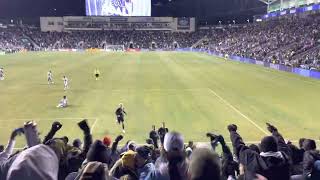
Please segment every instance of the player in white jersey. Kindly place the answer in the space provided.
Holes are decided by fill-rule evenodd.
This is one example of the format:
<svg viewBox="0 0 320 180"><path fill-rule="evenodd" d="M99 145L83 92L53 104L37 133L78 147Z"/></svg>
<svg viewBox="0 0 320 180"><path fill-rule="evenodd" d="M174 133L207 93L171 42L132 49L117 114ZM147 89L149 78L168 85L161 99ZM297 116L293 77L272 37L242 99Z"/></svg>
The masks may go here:
<svg viewBox="0 0 320 180"><path fill-rule="evenodd" d="M4 72L3 68L0 68L0 80L4 80Z"/></svg>
<svg viewBox="0 0 320 180"><path fill-rule="evenodd" d="M51 69L47 74L48 85L49 84L54 84L53 79L53 75L51 71Z"/></svg>
<svg viewBox="0 0 320 180"><path fill-rule="evenodd" d="M62 96L64 97L62 98L57 106L57 108L64 108L68 106L68 101L66 96Z"/></svg>
<svg viewBox="0 0 320 180"><path fill-rule="evenodd" d="M70 89L69 88L69 81L67 77L65 76L63 76L64 86L64 90Z"/></svg>

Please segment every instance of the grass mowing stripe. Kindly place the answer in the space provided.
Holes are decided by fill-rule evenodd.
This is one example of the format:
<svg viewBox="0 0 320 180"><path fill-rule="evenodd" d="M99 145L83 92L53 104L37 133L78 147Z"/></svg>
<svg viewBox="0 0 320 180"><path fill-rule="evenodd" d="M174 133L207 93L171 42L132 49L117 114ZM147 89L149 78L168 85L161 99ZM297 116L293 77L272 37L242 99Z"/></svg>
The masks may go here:
<svg viewBox="0 0 320 180"><path fill-rule="evenodd" d="M236 108L223 98L220 96L214 91L210 88L208 88L212 94L213 94L217 97L223 102L231 108L236 112L246 119L247 120L252 124L255 126L261 131L265 134L268 135L268 132L263 129L263 128L258 125L248 117L245 115L240 111Z"/></svg>

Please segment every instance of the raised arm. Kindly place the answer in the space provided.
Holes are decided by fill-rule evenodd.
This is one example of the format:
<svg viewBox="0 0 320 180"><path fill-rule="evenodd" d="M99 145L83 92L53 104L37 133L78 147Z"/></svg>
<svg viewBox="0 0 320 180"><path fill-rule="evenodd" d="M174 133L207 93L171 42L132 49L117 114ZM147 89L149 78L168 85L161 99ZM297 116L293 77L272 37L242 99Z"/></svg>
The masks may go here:
<svg viewBox="0 0 320 180"><path fill-rule="evenodd" d="M114 154L116 152L118 145L118 144L123 138L122 134L121 136L120 134L119 137L118 135L112 145L111 150L112 150L112 154Z"/></svg>
<svg viewBox="0 0 320 180"><path fill-rule="evenodd" d="M239 160L240 151L244 148L246 147L245 143L244 143L242 138L237 132L237 126L234 124L230 124L232 125L228 125L228 128L227 126L229 133L230 131L230 137L232 144L234 153L237 157Z"/></svg>
<svg viewBox="0 0 320 180"><path fill-rule="evenodd" d="M286 143L283 137L278 131L278 129L274 126L268 123L266 123L268 131L273 134L271 135L277 140L278 146L278 151L284 152L291 160L291 157L292 154L289 147Z"/></svg>
<svg viewBox="0 0 320 180"><path fill-rule="evenodd" d="M88 152L90 147L92 143L92 136L90 130L90 128L88 124L86 119L82 120L82 121L78 123L78 125L83 132L84 134L84 146L82 154L85 156L86 156L87 152Z"/></svg>
<svg viewBox="0 0 320 180"><path fill-rule="evenodd" d="M52 123L52 126L50 130L46 136L45 137L42 143L44 144L49 140L53 138L57 131L59 131L61 129L62 125L60 122L56 121Z"/></svg>
<svg viewBox="0 0 320 180"><path fill-rule="evenodd" d="M24 133L23 130L23 128L18 128L16 129L12 132L12 133L8 143L4 151L0 153L0 163L1 163L7 160L11 155L13 151L15 144L15 140L16 136L20 135L20 134Z"/></svg>

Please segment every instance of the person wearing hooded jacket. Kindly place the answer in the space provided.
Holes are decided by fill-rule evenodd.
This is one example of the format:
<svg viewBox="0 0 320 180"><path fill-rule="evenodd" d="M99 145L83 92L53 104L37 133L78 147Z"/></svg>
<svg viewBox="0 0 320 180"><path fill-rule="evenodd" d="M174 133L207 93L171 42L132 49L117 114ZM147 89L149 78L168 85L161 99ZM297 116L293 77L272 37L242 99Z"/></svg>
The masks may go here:
<svg viewBox="0 0 320 180"><path fill-rule="evenodd" d="M144 145L145 146L139 146L136 150L137 153L135 157L135 164L137 173L139 180L149 180L153 178L155 171L155 167L153 163L152 162L152 148L148 146Z"/></svg>
<svg viewBox="0 0 320 180"><path fill-rule="evenodd" d="M305 179L316 180L316 179L320 179L320 171L319 167L320 161L320 153L317 149L316 151L316 143L315 141L310 139L306 139L303 143L303 149L305 150L303 158L303 175Z"/></svg>
<svg viewBox="0 0 320 180"><path fill-rule="evenodd" d="M176 132L167 132L169 133L165 133L163 143L163 148L161 156L159 157L155 163L156 170L153 179L156 180L181 180L188 179L188 173L189 163L186 157L186 154L184 148L184 139L182 135L180 133Z"/></svg>
<svg viewBox="0 0 320 180"><path fill-rule="evenodd" d="M42 144L37 145L27 149L23 151L19 154L17 156L13 162L6 176L6 180L22 180L20 179L27 180L58 180L59 162L66 152L66 145L65 140L58 138L48 141L46 145Z"/></svg>
<svg viewBox="0 0 320 180"><path fill-rule="evenodd" d="M268 129L272 134L272 136L267 136L262 139L260 147L261 153L259 154L255 151L246 146L241 137L237 131L237 126L233 124L229 125L228 128L233 147L235 152L234 152L239 161L240 165L244 166L244 179L249 180L254 179L257 175L262 176L270 180L290 180L290 153L289 149L281 135L275 127L267 123Z"/></svg>

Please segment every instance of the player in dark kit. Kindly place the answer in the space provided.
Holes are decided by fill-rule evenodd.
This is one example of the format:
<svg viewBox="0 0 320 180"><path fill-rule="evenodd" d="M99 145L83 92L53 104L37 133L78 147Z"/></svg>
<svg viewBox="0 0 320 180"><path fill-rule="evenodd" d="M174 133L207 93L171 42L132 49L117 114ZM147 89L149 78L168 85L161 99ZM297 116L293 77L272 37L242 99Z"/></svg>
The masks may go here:
<svg viewBox="0 0 320 180"><path fill-rule="evenodd" d="M123 133L125 133L124 120L124 115L128 115L127 114L124 110L123 104L121 103L120 102L119 107L115 112L117 119L118 124L121 124L122 122L122 129Z"/></svg>

